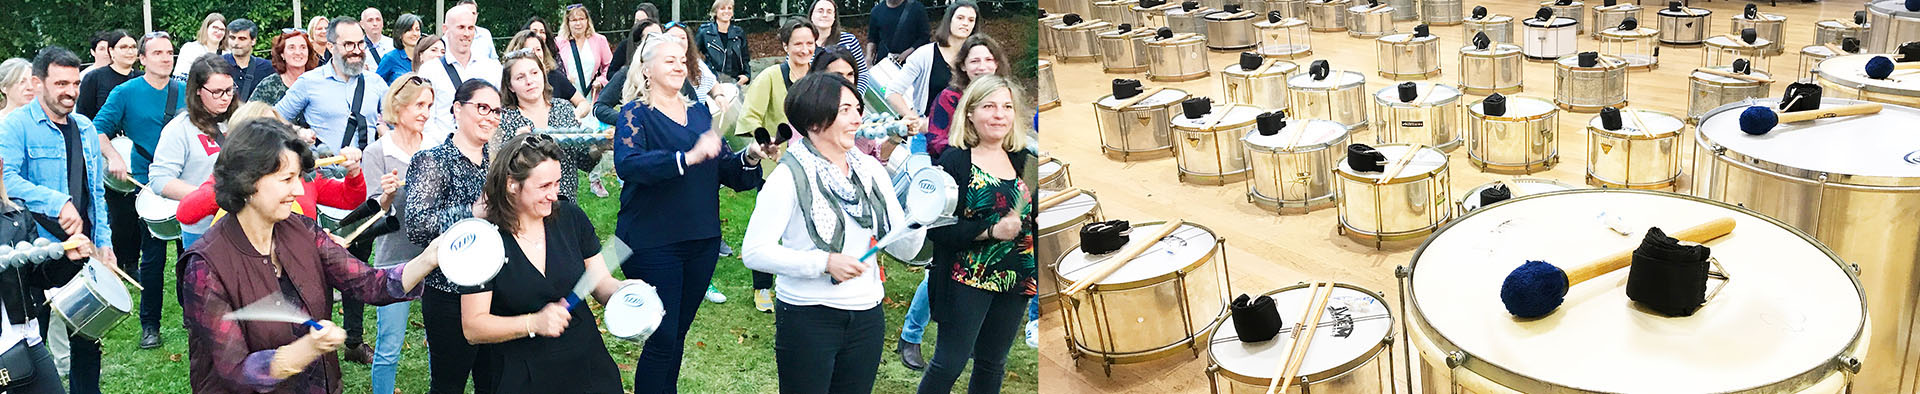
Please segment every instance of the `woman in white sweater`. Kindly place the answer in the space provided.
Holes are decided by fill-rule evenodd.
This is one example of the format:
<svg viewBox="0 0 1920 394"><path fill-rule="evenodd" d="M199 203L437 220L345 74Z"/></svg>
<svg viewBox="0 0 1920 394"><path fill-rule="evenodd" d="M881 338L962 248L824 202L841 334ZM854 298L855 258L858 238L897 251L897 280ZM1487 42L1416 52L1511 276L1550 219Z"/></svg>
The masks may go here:
<svg viewBox="0 0 1920 394"><path fill-rule="evenodd" d="M178 57L175 64L191 64L201 56L209 54L218 55L224 53L226 30L226 21L223 15L216 13L209 13L200 24L194 40L181 45L177 52ZM189 72L188 68L176 67L174 73L174 78L185 78Z"/></svg>
<svg viewBox="0 0 1920 394"><path fill-rule="evenodd" d="M233 113L236 88L231 75L233 67L223 59L215 57L205 57L191 64L187 80L186 116L177 116L164 126L154 152L154 159L149 171L149 189L163 197L175 201L183 199L211 177L227 129L226 121ZM214 220L209 216L196 223L182 223L181 249L191 245L211 226Z"/></svg>
<svg viewBox="0 0 1920 394"><path fill-rule="evenodd" d="M883 351L884 314L879 305L884 295L881 271L878 262L857 260L874 241L893 231L908 231L906 216L895 196L886 171L878 161L854 150L853 131L859 127L862 104L852 82L832 73L815 73L796 81L784 104L791 125L806 135L787 151L760 191L745 236L743 261L748 268L776 274L777 288L775 353L781 391L791 393L870 393ZM894 256L918 255L924 234L909 236L885 249Z"/></svg>
<svg viewBox="0 0 1920 394"><path fill-rule="evenodd" d="M898 71L886 82L889 102L911 104L914 115L926 116L931 103L947 87L953 74L950 65L961 56L958 52L965 40L973 35L978 15L977 4L972 0L956 0L948 5L946 14L934 32L933 42L921 46L911 51Z"/></svg>

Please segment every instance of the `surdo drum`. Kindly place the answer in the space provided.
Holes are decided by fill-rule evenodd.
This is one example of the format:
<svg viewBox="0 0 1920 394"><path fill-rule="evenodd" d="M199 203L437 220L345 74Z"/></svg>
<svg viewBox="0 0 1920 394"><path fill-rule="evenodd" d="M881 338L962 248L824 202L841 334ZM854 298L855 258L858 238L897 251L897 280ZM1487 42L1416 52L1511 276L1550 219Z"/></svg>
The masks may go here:
<svg viewBox="0 0 1920 394"><path fill-rule="evenodd" d="M1243 53L1240 62L1229 66L1221 72L1222 90L1225 94L1225 103L1250 105L1267 110L1276 110L1289 109L1287 79L1296 74L1299 69L1294 63L1282 60L1267 60L1258 55Z"/></svg>
<svg viewBox="0 0 1920 394"><path fill-rule="evenodd" d="M1211 99L1193 98L1183 103L1183 114L1170 120L1175 137L1175 148L1179 178L1183 182L1214 185L1229 183L1244 179L1247 175L1248 167L1243 150L1236 141L1254 129L1256 115L1262 112L1259 108L1247 105L1229 105L1219 108L1211 108Z"/></svg>
<svg viewBox="0 0 1920 394"><path fill-rule="evenodd" d="M1374 96L1375 106L1373 112L1375 118L1371 126L1376 132L1376 143L1405 143L1430 146L1443 151L1451 151L1461 145L1463 137L1458 131L1460 113L1462 105L1460 92L1451 86L1429 83L1408 82L1395 87L1382 88Z"/></svg>
<svg viewBox="0 0 1920 394"><path fill-rule="evenodd" d="M1117 29L1099 33L1099 39L1101 50L1100 60L1105 73L1135 73L1147 70L1150 58L1146 43L1154 34L1154 30L1137 28L1130 25L1123 25Z"/></svg>
<svg viewBox="0 0 1920 394"><path fill-rule="evenodd" d="M1352 129L1366 128L1368 122L1367 105L1367 93L1365 89L1365 75L1358 72L1348 71L1331 71L1329 67L1320 67L1328 71L1316 72L1311 65L1307 73L1291 77L1288 81L1290 112L1295 118L1326 119L1336 121ZM1326 61L1316 60L1312 65L1324 65Z"/></svg>
<svg viewBox="0 0 1920 394"><path fill-rule="evenodd" d="M1568 1L1564 2L1556 1L1544 1L1539 3L1539 6L1548 8L1552 10L1554 16L1560 18L1567 18L1576 21L1576 33L1586 33L1587 27L1583 25L1587 22L1585 6L1582 2L1576 1Z"/></svg>
<svg viewBox="0 0 1920 394"><path fill-rule="evenodd" d="M1037 222L1041 229L1035 249L1038 265L1038 292L1043 301L1052 301L1059 289L1054 266L1071 250L1078 247L1080 242L1080 230L1082 225L1104 220L1096 195L1093 191L1084 191L1078 195L1038 213ZM1040 198L1044 199L1058 193L1042 190Z"/></svg>
<svg viewBox="0 0 1920 394"><path fill-rule="evenodd" d="M1413 79L1425 79L1437 76L1442 73L1438 52L1439 44L1438 37L1430 34L1422 34L1417 32L1386 35L1376 39L1378 73L1383 77L1400 80Z"/></svg>
<svg viewBox="0 0 1920 394"><path fill-rule="evenodd" d="M1614 117L1605 112L1592 118L1587 125L1587 183L1594 186L1618 188L1668 189L1673 187L1680 173L1681 136L1686 124L1684 120L1662 112L1628 109L1615 112L1618 116Z"/></svg>
<svg viewBox="0 0 1920 394"><path fill-rule="evenodd" d="M1703 57L1703 67L1732 65L1736 60L1747 60L1753 69L1759 71L1770 71L1770 57L1766 56L1765 48L1772 43L1764 39L1758 39L1748 42L1734 36L1722 35L1711 37L1705 40L1705 51Z"/></svg>
<svg viewBox="0 0 1920 394"><path fill-rule="evenodd" d="M1047 110L1058 107L1060 104L1058 92L1055 82L1051 61L1046 59L1037 59L1038 91L1038 104L1039 110Z"/></svg>
<svg viewBox="0 0 1920 394"><path fill-rule="evenodd" d="M1618 58L1627 63L1627 69L1641 71L1654 69L1658 67L1658 47L1656 43L1657 30L1645 27L1639 27L1629 30L1624 30L1616 26L1597 31L1601 54Z"/></svg>
<svg viewBox="0 0 1920 394"><path fill-rule="evenodd" d="M1484 95L1495 93L1512 94L1523 90L1523 72L1522 49L1516 45L1500 43L1481 48L1470 45L1460 49L1460 83L1462 90L1469 94Z"/></svg>
<svg viewBox="0 0 1920 394"><path fill-rule="evenodd" d="M1203 225L1186 223L1102 280L1089 286L1082 294L1062 298L1069 353L1076 359L1088 358L1100 361L1110 375L1112 365L1149 361L1185 352L1198 356L1214 326L1226 312L1231 292L1223 240ZM1062 257L1056 268L1057 283L1064 289L1092 274L1113 255L1090 255L1075 247ZM1132 234L1150 234L1159 231L1164 222L1134 223ZM1136 236L1122 250L1144 240Z"/></svg>
<svg viewBox="0 0 1920 394"><path fill-rule="evenodd" d="M1593 38L1600 38L1600 32L1620 25L1622 21L1630 17L1640 21L1648 20L1643 16L1643 8L1635 4L1628 4L1605 5L1594 7L1593 12L1593 24L1589 31Z"/></svg>
<svg viewBox="0 0 1920 394"><path fill-rule="evenodd" d="M1665 45L1680 47L1688 47L1701 44L1705 39L1709 29L1711 10L1700 8L1693 8L1682 5L1679 1L1669 2L1669 7L1657 12L1658 26L1660 33L1660 42Z"/></svg>
<svg viewBox="0 0 1920 394"><path fill-rule="evenodd" d="M1486 172L1513 174L1524 174L1547 170L1560 160L1557 154L1557 119L1560 109L1551 102L1539 98L1520 96L1508 97L1500 96L1501 103L1490 109L1487 103L1495 98L1491 96L1468 107L1467 131L1470 163Z"/></svg>
<svg viewBox="0 0 1920 394"><path fill-rule="evenodd" d="M1905 0L1887 0L1868 3L1865 9L1869 17L1866 36L1864 40L1865 53L1893 53L1904 43L1920 40L1920 11L1906 9Z"/></svg>
<svg viewBox="0 0 1920 394"><path fill-rule="evenodd" d="M1190 33L1204 36L1209 34L1204 16L1218 11L1218 10L1202 6L1191 8L1186 7L1192 2L1181 3L1181 7L1167 10L1167 23L1174 33Z"/></svg>
<svg viewBox="0 0 1920 394"><path fill-rule="evenodd" d="M1345 10L1352 4L1352 0L1307 0L1307 20L1312 31L1319 32L1337 32L1347 30L1348 22Z"/></svg>
<svg viewBox="0 0 1920 394"><path fill-rule="evenodd" d="M1345 11L1349 20L1347 30L1350 36L1361 38L1371 38L1395 33L1392 15L1394 8L1383 3L1378 5L1360 4L1350 7Z"/></svg>
<svg viewBox="0 0 1920 394"><path fill-rule="evenodd" d="M1846 38L1855 38L1864 41L1867 29L1864 25L1854 23L1853 21L1841 19L1833 19L1816 22L1816 36L1813 45L1821 45L1830 44L1838 46L1842 44L1842 40Z"/></svg>
<svg viewBox="0 0 1920 394"><path fill-rule="evenodd" d="M1526 56L1531 60L1549 61L1573 54L1577 49L1577 24L1575 19L1559 17L1551 17L1551 19L1530 18L1522 22L1522 39L1520 43Z"/></svg>
<svg viewBox="0 0 1920 394"><path fill-rule="evenodd" d="M1290 59L1310 55L1312 52L1310 30L1305 20L1294 17L1284 17L1280 19L1273 19L1270 12L1267 20L1253 23L1259 38L1255 51L1264 57Z"/></svg>
<svg viewBox="0 0 1920 394"><path fill-rule="evenodd" d="M1343 235L1363 243L1371 243L1378 249L1384 242L1423 238L1451 218L1453 210L1450 200L1449 174L1446 154L1430 147L1406 144L1385 144L1374 147L1387 160L1378 171L1357 171L1351 162L1357 159L1352 157L1342 161L1336 171L1340 230ZM1397 177L1388 173L1398 169Z"/></svg>
<svg viewBox="0 0 1920 394"><path fill-rule="evenodd" d="M1419 6L1415 0L1384 0L1383 2L1388 4L1393 9L1391 16L1393 21L1409 21L1418 19Z"/></svg>
<svg viewBox="0 0 1920 394"><path fill-rule="evenodd" d="M1723 105L1744 101L1748 99L1768 97L1772 82L1755 81L1712 74L1700 71L1693 71L1689 78L1689 91L1688 118L1691 123L1696 123L1709 112ZM1714 70L1733 73L1731 66L1709 67ZM1754 71L1750 75L1764 79L1770 79L1767 73Z"/></svg>
<svg viewBox="0 0 1920 394"><path fill-rule="evenodd" d="M1142 26L1137 14L1130 9L1138 4L1138 0L1102 0L1092 2L1094 10L1093 16L1100 19L1116 25L1125 24L1135 26Z"/></svg>
<svg viewBox="0 0 1920 394"><path fill-rule="evenodd" d="M1183 33L1165 37L1147 38L1147 46L1149 63L1148 76L1150 80L1170 82L1188 81L1205 77L1209 73L1206 47L1206 37L1189 33Z"/></svg>
<svg viewBox="0 0 1920 394"><path fill-rule="evenodd" d="M1750 28L1755 29L1759 39L1767 41L1762 46L1763 52L1767 55L1779 55L1784 53L1784 22L1788 21L1784 15L1758 12L1756 4L1748 4L1749 12L1730 17L1730 34L1738 35L1743 29Z"/></svg>
<svg viewBox="0 0 1920 394"><path fill-rule="evenodd" d="M1135 26L1141 28L1150 28L1169 27L1168 12L1180 7L1180 3L1168 2L1162 2L1156 5L1150 5L1146 3L1141 3L1134 6L1130 9L1136 14L1135 19L1140 22Z"/></svg>
<svg viewBox="0 0 1920 394"><path fill-rule="evenodd" d="M1089 62L1094 61L1101 55L1099 45L1099 33L1115 27L1110 23L1099 20L1081 21L1077 15L1068 14L1060 24L1055 25L1056 39L1054 51L1056 59L1063 62Z"/></svg>
<svg viewBox="0 0 1920 394"><path fill-rule="evenodd" d="M1279 129L1271 134L1265 133L1277 125L1271 121L1243 139L1252 171L1248 187L1248 199L1256 205L1282 213L1303 213L1335 204L1334 170L1344 156L1350 133L1347 127L1336 122L1319 119L1285 119L1278 122Z"/></svg>
<svg viewBox="0 0 1920 394"><path fill-rule="evenodd" d="M1040 190L1062 190L1072 187L1071 170L1071 164L1063 160L1055 158L1048 158L1045 162L1037 166Z"/></svg>
<svg viewBox="0 0 1920 394"><path fill-rule="evenodd" d="M1311 333L1314 337L1298 373L1306 379L1299 386L1301 392L1353 392L1392 387L1379 381L1394 378L1388 364L1395 362L1390 351L1395 325L1384 295L1351 284L1335 283L1320 322ZM1241 341L1230 311L1217 326L1218 330L1209 341L1207 374L1213 394L1264 393L1279 366L1286 362L1292 325L1283 326L1275 337L1265 341L1249 343ZM1306 284L1297 284L1267 292L1282 319L1294 319L1306 312L1313 300L1313 294ZM1369 363L1375 364L1373 368L1364 368ZM1384 354L1386 359L1374 362Z"/></svg>
<svg viewBox="0 0 1920 394"><path fill-rule="evenodd" d="M1059 33L1058 29L1065 14L1043 14L1038 21L1039 29L1039 52L1045 54L1053 55L1057 56L1057 37Z"/></svg>
<svg viewBox="0 0 1920 394"><path fill-rule="evenodd" d="M1226 11L1209 14L1204 17L1208 26L1207 46L1211 49L1218 50L1235 50L1251 48L1257 44L1259 37L1255 32L1254 23L1256 14L1250 11L1238 11L1238 4L1229 4Z"/></svg>
<svg viewBox="0 0 1920 394"><path fill-rule="evenodd" d="M1556 86L1555 102L1560 108L1576 112L1596 112L1605 107L1624 107L1628 100L1628 90L1626 65L1623 60L1612 56L1599 55L1593 52L1585 52L1578 55L1565 57L1556 62L1555 82Z"/></svg>
<svg viewBox="0 0 1920 394"><path fill-rule="evenodd" d="M88 260L80 271L48 298L47 302L52 310L51 315L60 319L70 326L73 333L83 338L97 341L102 340L112 327L131 314L134 304L129 290L111 270L98 260Z"/></svg>
<svg viewBox="0 0 1920 394"><path fill-rule="evenodd" d="M1435 26L1448 26L1460 24L1464 20L1462 0L1427 0L1421 2L1419 9L1419 18L1421 22Z"/></svg>
<svg viewBox="0 0 1920 394"><path fill-rule="evenodd" d="M1256 12L1263 14L1274 11L1280 12L1282 17L1289 18L1300 19L1304 21L1307 17L1306 4L1306 0L1260 0L1251 2L1256 5L1252 7Z"/></svg>
<svg viewBox="0 0 1920 394"><path fill-rule="evenodd" d="M1796 67L1796 71L1794 75L1812 75L1820 62L1841 54L1846 54L1845 50L1837 51L1831 47L1823 45L1810 45L1802 48L1799 53L1799 61Z"/></svg>
<svg viewBox="0 0 1920 394"><path fill-rule="evenodd" d="M1824 89L1825 97L1846 98L1915 107L1920 107L1920 72L1896 70L1887 79L1873 79L1865 74L1865 64L1876 55L1863 55L1834 56L1819 63L1814 72L1817 80Z"/></svg>
<svg viewBox="0 0 1920 394"><path fill-rule="evenodd" d="M135 203L135 210L139 217L147 223L149 231L154 238L162 240L172 240L181 238L182 228L176 217L179 201L168 199L159 195L152 188L141 190L136 198Z"/></svg>
<svg viewBox="0 0 1920 394"><path fill-rule="evenodd" d="M1173 140L1170 124L1172 117L1180 114L1180 103L1189 97L1186 92L1175 89L1166 89L1155 93L1140 93L1136 91L1122 99L1111 95L1094 102L1096 119L1099 126L1103 151L1108 157L1123 160L1147 159L1171 156ZM1143 94L1151 94L1146 97L1136 97Z"/></svg>

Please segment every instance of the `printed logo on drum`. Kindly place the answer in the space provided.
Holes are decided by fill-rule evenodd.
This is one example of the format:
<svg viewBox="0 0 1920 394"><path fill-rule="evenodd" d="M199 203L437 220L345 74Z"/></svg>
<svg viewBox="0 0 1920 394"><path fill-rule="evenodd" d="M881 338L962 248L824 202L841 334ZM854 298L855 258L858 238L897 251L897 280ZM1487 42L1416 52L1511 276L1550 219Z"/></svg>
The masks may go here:
<svg viewBox="0 0 1920 394"><path fill-rule="evenodd" d="M1349 311L1349 307L1341 306L1343 307L1332 307L1328 308L1328 313L1332 314L1333 320L1332 327L1334 331L1334 337L1346 338L1351 336L1354 330L1354 321Z"/></svg>
<svg viewBox="0 0 1920 394"><path fill-rule="evenodd" d="M1920 165L1920 151L1913 151L1905 155L1903 159L1910 164Z"/></svg>
<svg viewBox="0 0 1920 394"><path fill-rule="evenodd" d="M625 306L637 308L645 305L646 303L643 297L638 294L626 294L620 299Z"/></svg>
<svg viewBox="0 0 1920 394"><path fill-rule="evenodd" d="M1424 127L1424 121L1420 120L1404 120L1400 122L1401 127L1407 127L1411 128L1418 127Z"/></svg>
<svg viewBox="0 0 1920 394"><path fill-rule="evenodd" d="M477 240L477 234L468 233L460 236L449 244L449 249L456 251L463 251L474 244Z"/></svg>
<svg viewBox="0 0 1920 394"><path fill-rule="evenodd" d="M929 194L933 193L938 189L933 180L921 180L915 183L919 192Z"/></svg>

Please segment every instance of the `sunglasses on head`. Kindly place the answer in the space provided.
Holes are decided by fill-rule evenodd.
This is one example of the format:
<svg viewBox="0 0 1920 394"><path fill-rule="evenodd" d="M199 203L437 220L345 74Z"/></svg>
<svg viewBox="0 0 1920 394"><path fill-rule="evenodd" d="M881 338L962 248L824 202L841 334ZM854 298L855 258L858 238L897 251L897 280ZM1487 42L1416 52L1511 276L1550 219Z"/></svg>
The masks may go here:
<svg viewBox="0 0 1920 394"><path fill-rule="evenodd" d="M170 39L171 37L169 33L165 31L154 31L148 33L143 36L143 39L162 38L166 38Z"/></svg>
<svg viewBox="0 0 1920 394"><path fill-rule="evenodd" d="M576 4L572 4L565 7L566 10L583 9L584 5L580 3L574 3Z"/></svg>

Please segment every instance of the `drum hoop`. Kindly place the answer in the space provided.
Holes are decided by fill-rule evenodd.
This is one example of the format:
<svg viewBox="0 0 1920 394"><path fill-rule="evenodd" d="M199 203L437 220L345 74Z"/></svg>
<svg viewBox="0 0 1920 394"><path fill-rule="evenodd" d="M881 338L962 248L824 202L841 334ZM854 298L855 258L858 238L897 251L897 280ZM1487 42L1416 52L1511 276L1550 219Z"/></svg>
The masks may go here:
<svg viewBox="0 0 1920 394"><path fill-rule="evenodd" d="M1483 19L1473 19L1469 18L1462 21L1468 24L1488 26L1507 25L1511 25L1512 21L1512 17L1507 15L1491 15Z"/></svg>
<svg viewBox="0 0 1920 394"><path fill-rule="evenodd" d="M1877 15L1884 15L1897 18L1901 17L1913 19L1920 18L1920 12L1914 12L1894 7L1899 2L1887 1L1869 1L1865 8L1871 13ZM1882 3L1886 3L1883 7Z"/></svg>
<svg viewBox="0 0 1920 394"><path fill-rule="evenodd" d="M1362 366L1377 359L1383 350L1390 346L1392 340L1396 335L1395 317L1390 308L1384 308L1387 312L1389 328L1379 342L1374 346L1363 351L1361 355L1353 360L1335 366L1320 374L1308 374L1306 385L1313 385L1339 379L1358 370ZM1246 376L1224 368L1216 368L1219 374L1239 383L1261 385L1270 383L1271 379ZM1333 286L1351 289L1370 296L1381 302L1383 306L1387 306L1389 302L1383 294L1344 282L1334 282ZM1308 283L1298 283L1265 292L1260 296L1269 296L1291 290L1307 288ZM1225 320L1233 315L1229 307L1227 312L1221 315L1211 326L1220 327L1225 324ZM1219 366L1218 359L1210 349L1207 353L1210 365ZM1210 343L1208 349L1213 348Z"/></svg>
<svg viewBox="0 0 1920 394"><path fill-rule="evenodd" d="M1222 71L1223 77L1230 79L1244 79L1248 80L1261 79L1276 77L1281 77L1281 82L1285 82L1285 78L1290 78L1299 69L1298 65L1292 62L1284 61L1279 61L1267 67L1266 73L1255 74L1247 70L1241 69L1238 64L1230 65Z"/></svg>
<svg viewBox="0 0 1920 394"><path fill-rule="evenodd" d="M1658 34L1658 30L1644 27L1639 27L1634 30L1628 31L1620 30L1617 28L1609 28L1600 32L1599 35L1602 39L1612 39L1624 41L1631 41L1653 37Z"/></svg>
<svg viewBox="0 0 1920 394"><path fill-rule="evenodd" d="M1841 79L1833 73L1827 71L1819 64L1831 60L1846 57L1859 57L1878 56L1867 54L1834 55L1821 60L1812 68L1818 82L1830 83L1842 87L1854 89L1869 93L1879 93L1909 96L1920 96L1920 86L1913 88L1904 88L1892 86L1885 84L1875 83L1869 79Z"/></svg>
<svg viewBox="0 0 1920 394"><path fill-rule="evenodd" d="M1185 98L1192 97L1184 90L1168 88L1162 92L1177 92L1182 96L1168 102L1159 104L1147 104L1137 103L1131 106L1124 108L1116 108L1100 102L1112 98L1111 94L1099 100L1093 103L1098 110L1112 111L1118 113L1138 112L1151 111L1170 108L1182 102Z"/></svg>
<svg viewBox="0 0 1920 394"><path fill-rule="evenodd" d="M1744 14L1736 14L1730 17L1733 22L1738 23L1774 24L1779 24L1785 21L1786 17L1776 14L1760 12L1758 15L1761 19L1747 19Z"/></svg>
<svg viewBox="0 0 1920 394"><path fill-rule="evenodd" d="M1240 137L1243 146L1252 151L1276 154L1296 154L1313 152L1334 147L1336 144L1345 145L1342 141L1347 141L1351 137L1352 129L1344 125L1334 121L1322 119L1303 119L1309 124L1326 122L1343 129L1342 133L1332 140L1307 144L1296 145L1291 149L1284 149L1278 146L1269 146L1252 143L1247 141L1257 130L1249 131L1247 135Z"/></svg>
<svg viewBox="0 0 1920 394"><path fill-rule="evenodd" d="M1569 64L1561 60L1569 60L1571 56L1563 58L1554 62L1558 71L1577 72L1600 72L1605 73L1624 72L1627 66L1627 60L1619 56L1602 54L1597 57L1610 60L1613 62L1611 67L1603 63L1597 64L1593 67L1583 67L1576 64Z"/></svg>
<svg viewBox="0 0 1920 394"><path fill-rule="evenodd" d="M1371 185L1395 185L1435 179L1435 176L1448 170L1451 160L1445 152L1431 146L1403 143L1377 144L1376 147L1395 146L1412 146L1416 149L1424 149L1431 150L1447 158L1448 163L1443 164L1432 170L1410 175L1403 173L1403 176L1389 180L1385 183L1380 183L1378 178L1364 177L1341 170L1337 165L1333 172L1344 179Z"/></svg>
<svg viewBox="0 0 1920 394"><path fill-rule="evenodd" d="M1519 197L1489 205L1463 214L1443 224L1423 241L1407 264L1407 277L1398 279L1408 286L1408 294L1402 299L1410 331L1418 331L1429 339L1434 347L1448 354L1457 353L1467 355L1460 366L1493 382L1524 392L1559 392L1588 393L1593 391L1567 387L1537 379L1476 357L1457 346L1443 333L1436 331L1422 316L1420 302L1410 291L1420 258L1440 235L1474 215L1490 211L1488 208L1514 202L1565 194L1596 193L1631 193L1668 196L1724 208L1756 218L1781 228L1811 243L1830 258L1855 287L1859 303L1864 306L1866 302L1866 295L1858 276L1837 254L1809 234L1782 221L1746 208L1723 202L1682 194L1653 190L1607 188L1562 190ZM1740 389L1736 393L1789 392L1809 387L1821 377L1844 370L1836 361L1854 353L1865 330L1869 316L1863 306L1854 339L1845 348L1810 370L1763 386ZM1785 387L1793 384L1800 387Z"/></svg>
<svg viewBox="0 0 1920 394"><path fill-rule="evenodd" d="M1396 87L1389 87L1383 88L1373 94L1375 104L1390 109L1416 109L1431 108L1438 109L1443 107L1458 106L1461 98L1464 94L1452 86L1440 83L1434 83L1431 88L1421 88L1430 89L1429 100L1422 103L1404 102L1397 99L1382 97L1383 93L1394 91ZM1431 96L1436 93L1440 93L1443 88L1451 91L1452 96L1434 102Z"/></svg>
<svg viewBox="0 0 1920 394"><path fill-rule="evenodd" d="M1658 10L1657 15L1664 17L1677 18L1705 18L1712 15L1712 9L1686 7L1684 11L1672 11L1665 9Z"/></svg>
<svg viewBox="0 0 1920 394"><path fill-rule="evenodd" d="M1701 83L1720 87L1743 88L1749 88L1762 86L1769 84L1764 82L1725 77L1696 71L1690 73L1690 80ZM1723 71L1730 71L1732 67L1726 66L1716 66L1708 68ZM1771 77L1765 72L1755 71L1751 74L1762 78ZM1708 79L1709 77L1717 79Z"/></svg>
<svg viewBox="0 0 1920 394"><path fill-rule="evenodd" d="M1231 115L1233 110L1243 108L1251 109L1255 111L1253 117L1241 122L1229 123L1222 122L1216 123L1212 129L1203 129L1198 127L1172 122L1170 120L1170 128L1176 131L1185 133L1208 134L1213 134L1230 131L1246 127L1253 126L1257 121L1257 116L1259 111L1258 107L1247 105L1235 104L1216 110L1223 117Z"/></svg>
<svg viewBox="0 0 1920 394"><path fill-rule="evenodd" d="M1085 213L1072 217L1071 219L1054 226L1042 227L1039 235L1042 237L1063 231L1068 230L1076 224L1084 224L1086 219L1098 218L1099 207L1098 203L1099 199L1096 192L1089 190L1083 190L1082 194L1091 197L1095 204ZM1069 199L1069 203L1073 199Z"/></svg>
<svg viewBox="0 0 1920 394"><path fill-rule="evenodd" d="M1086 294L1093 292L1105 292L1120 291L1141 288L1162 284L1176 277L1185 276L1197 271L1201 266L1213 260L1224 247L1224 238L1206 226L1191 222L1186 222L1184 226L1192 226L1207 232L1215 238L1214 244L1210 246L1208 252L1197 260L1170 272L1138 280L1119 283L1104 284L1096 283L1088 286ZM1054 276L1061 289L1065 289L1077 282L1066 278L1060 269L1056 268ZM1131 227L1136 228L1151 225L1167 224L1164 220L1148 222L1133 223ZM1059 267L1061 262L1073 254L1069 252L1064 254L1054 263L1054 267Z"/></svg>
<svg viewBox="0 0 1920 394"><path fill-rule="evenodd" d="M1146 38L1147 46L1154 47L1165 47L1178 48L1183 46L1187 46L1200 44L1204 44L1206 40L1204 36L1196 36L1183 39L1162 39Z"/></svg>
<svg viewBox="0 0 1920 394"><path fill-rule="evenodd" d="M1545 178L1515 178L1508 181L1518 184L1547 184L1565 187L1562 190L1569 190L1582 189L1580 187L1553 179ZM1502 183L1500 182L1490 182L1473 187L1456 202L1461 212L1467 212L1466 202L1470 200L1476 200L1480 191ZM1503 200L1490 205L1481 205L1476 207L1481 208L1490 207L1504 202L1508 200ZM1560 190L1550 191L1556 192Z"/></svg>
<svg viewBox="0 0 1920 394"><path fill-rule="evenodd" d="M1313 81L1310 75L1302 74L1289 77L1287 83L1289 90L1294 90L1314 92L1331 92L1358 87L1364 88L1365 82L1365 75L1354 71L1346 71L1342 70L1332 72L1325 81L1331 81L1337 76L1349 74L1362 76L1360 81L1329 86L1303 86L1294 83L1291 79L1304 77L1309 78L1307 81Z"/></svg>
<svg viewBox="0 0 1920 394"><path fill-rule="evenodd" d="M1255 22L1254 25L1257 29L1263 30L1278 29L1287 29L1306 26L1307 22L1301 19L1291 17L1287 17L1277 22L1269 22L1265 21Z"/></svg>
<svg viewBox="0 0 1920 394"><path fill-rule="evenodd" d="M1480 100L1474 103L1466 105L1466 109L1469 116L1476 119L1486 121L1519 122L1528 122L1541 120L1556 117L1559 111L1557 105L1544 114L1522 117L1498 116L1493 116L1478 112L1473 109L1476 104L1480 104ZM1513 96L1509 99L1529 99L1543 102L1550 106L1554 105L1551 101L1523 96Z"/></svg>
<svg viewBox="0 0 1920 394"><path fill-rule="evenodd" d="M1060 169L1055 172L1040 177L1040 184L1045 184L1061 178L1070 170L1071 164L1056 158L1055 162L1059 164Z"/></svg>
<svg viewBox="0 0 1920 394"><path fill-rule="evenodd" d="M1696 149L1704 149L1715 156L1716 161L1784 180L1807 185L1836 188L1857 191L1907 193L1920 191L1920 177L1897 177L1869 176L1831 172L1799 168L1744 154L1731 149L1725 149L1713 141L1712 137L1696 129L1695 135ZM1744 109L1748 104L1748 100L1722 105L1706 112L1699 118L1703 124L1708 119L1724 112ZM1834 100L1831 104L1845 105L1867 103L1867 101L1835 98L1826 98L1822 102Z"/></svg>
<svg viewBox="0 0 1920 394"><path fill-rule="evenodd" d="M1122 32L1124 31L1114 30L1097 34L1103 41L1110 40L1131 40L1149 37L1153 36L1153 31L1144 29L1137 29Z"/></svg>
<svg viewBox="0 0 1920 394"><path fill-rule="evenodd" d="M1462 48L1460 52L1463 57L1483 58L1496 60L1513 57L1517 57L1522 53L1523 49L1518 46L1510 44L1499 43L1491 46L1486 50L1482 51L1470 45Z"/></svg>
<svg viewBox="0 0 1920 394"><path fill-rule="evenodd" d="M1587 130L1599 136L1613 139L1634 140L1656 140L1677 138L1685 128L1685 119L1660 111L1635 110L1648 114L1668 117L1674 119L1680 123L1681 127L1673 130L1656 132L1651 135L1644 135L1638 132L1627 133L1625 128L1619 131L1609 130L1593 126L1590 120L1586 126ZM1628 120L1624 124L1631 125L1632 121ZM1643 120L1649 115L1642 115Z"/></svg>

